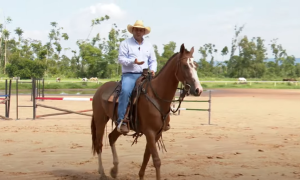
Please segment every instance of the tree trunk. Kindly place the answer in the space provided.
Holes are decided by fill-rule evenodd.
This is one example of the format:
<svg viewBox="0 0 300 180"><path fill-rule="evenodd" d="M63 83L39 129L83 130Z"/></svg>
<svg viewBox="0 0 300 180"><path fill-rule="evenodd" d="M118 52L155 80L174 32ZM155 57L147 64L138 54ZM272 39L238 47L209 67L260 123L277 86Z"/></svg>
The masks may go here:
<svg viewBox="0 0 300 180"><path fill-rule="evenodd" d="M7 45L7 40L5 40L5 49L4 56L5 54L4 68L4 75L6 73L5 68L6 68L7 60L7 51L6 53Z"/></svg>
<svg viewBox="0 0 300 180"><path fill-rule="evenodd" d="M2 36L0 39L0 52L2 52ZM1 68L1 64L2 66L1 62L2 64L1 59L1 54L0 57L0 70Z"/></svg>

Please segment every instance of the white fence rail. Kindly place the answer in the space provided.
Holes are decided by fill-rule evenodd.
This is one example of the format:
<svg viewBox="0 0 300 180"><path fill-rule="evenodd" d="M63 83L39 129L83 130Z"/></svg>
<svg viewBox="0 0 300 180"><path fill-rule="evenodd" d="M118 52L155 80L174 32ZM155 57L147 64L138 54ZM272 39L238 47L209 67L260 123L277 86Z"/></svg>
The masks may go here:
<svg viewBox="0 0 300 180"><path fill-rule="evenodd" d="M268 83L269 85L269 83L275 85L273 86L277 86L277 84L287 83L291 83L295 85L296 86L298 86L300 83L300 81L245 81L247 82L239 81L200 81L202 84L207 83L224 83L225 85L234 83L239 84L249 84L250 86L255 83L259 83L264 84Z"/></svg>
<svg viewBox="0 0 300 180"><path fill-rule="evenodd" d="M251 85L253 83L300 83L300 81L248 81L244 82L240 81L202 81L200 80L201 83L242 83L240 84L246 83ZM68 81L61 80L61 82L57 82L58 83L81 83L85 81L77 80L73 80L75 81L66 80ZM113 80L99 80L97 81L88 81L85 83L104 83ZM45 80L44 82L48 84L51 83L56 83L56 81L57 80ZM27 80L19 80L22 81L26 81L30 82L32 80L28 79L25 79ZM5 82L5 79L0 80L0 82Z"/></svg>
<svg viewBox="0 0 300 180"><path fill-rule="evenodd" d="M92 81L82 81L78 80L70 81L71 80L65 81L61 80L60 82L56 82L56 80L44 80L45 85L46 84L55 83L102 83L107 82L112 80L108 80ZM24 79L23 81L22 79L18 81L32 82L31 81L33 80L28 79ZM0 82L5 82L5 80L0 80ZM18 83L22 84L22 82L18 82Z"/></svg>
<svg viewBox="0 0 300 180"><path fill-rule="evenodd" d="M265 82L268 83L272 83L277 82L282 83L295 82L299 82L300 84L300 81L244 81L248 83L249 82L256 82L260 83L258 82L265 83ZM208 82L217 83L228 82L232 82L243 83L243 81L199 81L202 82Z"/></svg>

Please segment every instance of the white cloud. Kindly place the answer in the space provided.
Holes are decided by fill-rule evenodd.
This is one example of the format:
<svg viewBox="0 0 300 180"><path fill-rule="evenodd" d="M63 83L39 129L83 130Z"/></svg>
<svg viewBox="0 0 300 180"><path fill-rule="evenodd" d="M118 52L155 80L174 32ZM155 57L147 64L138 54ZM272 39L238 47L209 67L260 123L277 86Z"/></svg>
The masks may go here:
<svg viewBox="0 0 300 180"><path fill-rule="evenodd" d="M91 27L91 23L92 19L98 18L102 17L106 15L110 16L110 20L108 20L108 23L104 22L101 23L101 24L94 28L97 31L106 32L108 31L106 30L111 28L112 21L119 21L125 18L126 18L126 12L120 8L120 7L115 4L112 3L108 4L104 4L100 3L86 8L81 9L79 12L70 19L66 19L61 21L62 23L70 33L81 33L82 38L83 37L87 36Z"/></svg>
<svg viewBox="0 0 300 180"><path fill-rule="evenodd" d="M81 12L82 13L100 14L109 14L114 18L122 18L126 14L125 11L121 10L121 8L115 4L112 3L108 4L104 4L101 3L94 5L87 8L82 9Z"/></svg>
<svg viewBox="0 0 300 180"><path fill-rule="evenodd" d="M84 8L79 10L79 12L69 19L64 19L59 22L60 25L64 27L64 31L69 35L70 39L66 42L62 43L63 46L68 47L72 49L77 49L76 41L86 39L89 35L89 39L93 38L99 32L101 38L107 37L108 33L112 27L112 24L115 23L117 24L123 20L127 17L127 13L118 6L112 3L107 4L99 3L92 6ZM101 22L102 24L94 26L90 35L89 34L91 30L91 21L96 18L99 18L104 16L107 15L111 18L107 21Z"/></svg>
<svg viewBox="0 0 300 180"><path fill-rule="evenodd" d="M48 42L48 32L46 31L37 30L27 31L25 30L22 36L24 37L22 38L30 38L36 40L42 41L44 44L47 40ZM16 38L16 35L15 36Z"/></svg>
<svg viewBox="0 0 300 180"><path fill-rule="evenodd" d="M194 56L197 60L201 57L197 50L206 43L211 43L215 44L217 49L221 51L224 46L230 46L232 37L234 36L234 25L241 25L248 21L252 16L254 9L250 7L245 8L239 7L237 8L221 11L217 10L215 11L211 11L209 14L205 13L200 13L194 18L189 21L185 22L186 25L182 27L178 26L178 24L171 24L162 28L162 30L156 31L150 36L153 40L159 47L159 51L162 52L163 48L162 44L166 44L170 41L175 41L177 45L176 51L179 51L180 46L183 42L186 48L190 49L193 45L195 49ZM217 60L223 60L222 56L218 54L215 58Z"/></svg>
<svg viewBox="0 0 300 180"><path fill-rule="evenodd" d="M72 16L68 18L62 19L57 21L59 27L63 27L62 33L66 33L70 36L68 41L61 40L61 45L65 48L78 49L76 42L78 40L87 38L90 32L91 28L91 22L93 19L102 17L107 15L111 18L107 21L101 22L101 24L94 27L89 37L90 40L93 37L98 33L100 33L101 38L106 37L111 28L113 23L117 24L121 22L127 17L127 13L115 4L111 3L107 4L103 3L99 3L88 7L80 9ZM49 29L43 30L25 31L24 36L26 38L30 38L40 40L44 43L49 41L48 36L51 29L49 25ZM66 55L71 55L70 51Z"/></svg>

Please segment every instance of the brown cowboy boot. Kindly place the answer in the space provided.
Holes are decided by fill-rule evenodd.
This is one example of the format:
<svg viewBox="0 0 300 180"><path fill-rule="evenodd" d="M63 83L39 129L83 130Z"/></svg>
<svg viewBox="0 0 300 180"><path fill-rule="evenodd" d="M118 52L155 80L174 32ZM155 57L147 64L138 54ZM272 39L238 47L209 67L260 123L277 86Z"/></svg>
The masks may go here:
<svg viewBox="0 0 300 180"><path fill-rule="evenodd" d="M121 125L120 124L118 125L117 130L118 132L124 134L124 135L128 133L129 131L129 127L128 129L129 123L129 119L127 118L129 113L130 106L128 104L126 111L125 117L122 121L121 119L121 123L120 121ZM119 126L120 125L120 129Z"/></svg>
<svg viewBox="0 0 300 180"><path fill-rule="evenodd" d="M117 129L118 132L123 134L127 134L129 131L128 124L129 126L128 122L128 118L127 120L126 118L122 120L118 126ZM120 128L119 126L120 124Z"/></svg>
<svg viewBox="0 0 300 180"><path fill-rule="evenodd" d="M127 124L123 124L119 127L121 128L117 131L123 134L127 134L129 131L128 126L127 128Z"/></svg>

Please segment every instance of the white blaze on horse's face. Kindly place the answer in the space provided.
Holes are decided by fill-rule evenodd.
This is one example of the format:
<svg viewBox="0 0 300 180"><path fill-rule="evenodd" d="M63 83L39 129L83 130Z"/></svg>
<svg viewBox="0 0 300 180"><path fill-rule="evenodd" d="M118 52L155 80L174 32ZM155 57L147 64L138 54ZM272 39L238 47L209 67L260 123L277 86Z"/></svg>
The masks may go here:
<svg viewBox="0 0 300 180"><path fill-rule="evenodd" d="M196 69L196 65L194 64L195 62L194 63L194 58L188 58L187 62L191 76L193 83L194 84L191 84L193 89L190 90L195 91L191 93L195 95L200 95L203 91L203 89L200 83Z"/></svg>
<svg viewBox="0 0 300 180"><path fill-rule="evenodd" d="M188 58L188 65L190 69L192 76L192 78L197 79L198 79L198 77L197 73L195 69L196 67L194 63L194 58Z"/></svg>

